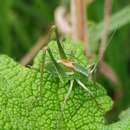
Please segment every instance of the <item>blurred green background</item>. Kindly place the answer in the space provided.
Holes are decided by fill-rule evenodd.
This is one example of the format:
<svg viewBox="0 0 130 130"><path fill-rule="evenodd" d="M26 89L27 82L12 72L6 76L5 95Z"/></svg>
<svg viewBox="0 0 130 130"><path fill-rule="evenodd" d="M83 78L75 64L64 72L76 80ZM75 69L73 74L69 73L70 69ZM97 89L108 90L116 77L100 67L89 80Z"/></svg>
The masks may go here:
<svg viewBox="0 0 130 130"><path fill-rule="evenodd" d="M68 0L27 0L0 0L0 53L2 54L6 54L12 57L16 60L19 61L22 57L22 56L28 52L30 48L34 45L40 36L41 34L45 34L49 28L52 23L54 23L54 11L59 4L64 3L67 7L69 2ZM113 38L110 45L107 50L105 54L105 61L114 69L118 76L121 81L121 86L114 86L109 80L99 73L98 77L98 81L102 83L108 90L109 93L113 98L116 91L119 87L123 88L122 89L123 97L119 99L116 103L115 107L115 111L113 115L130 106L130 24L126 24L126 25L117 30L116 33ZM104 1L102 0L96 0L89 6L88 11L88 17L89 21L93 22L98 24L103 18ZM113 11L111 12L115 13L126 7L128 5L130 5L130 0L113 0ZM130 17L130 14L127 14L127 17ZM125 18L121 18L120 20L124 19Z"/></svg>

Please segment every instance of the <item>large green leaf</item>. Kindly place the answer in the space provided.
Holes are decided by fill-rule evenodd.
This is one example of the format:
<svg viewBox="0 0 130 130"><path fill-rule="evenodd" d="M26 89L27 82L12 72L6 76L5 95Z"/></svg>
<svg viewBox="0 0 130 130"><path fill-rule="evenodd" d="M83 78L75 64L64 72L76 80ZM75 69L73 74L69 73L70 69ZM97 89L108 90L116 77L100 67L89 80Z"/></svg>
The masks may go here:
<svg viewBox="0 0 130 130"><path fill-rule="evenodd" d="M85 78L84 83L91 92L94 95L95 99L77 84L75 83L72 91L67 101L63 112L62 105L63 107L64 98L68 91L69 87L69 82L66 84L62 83L57 76L54 76L49 70L45 69L43 74L43 78L41 81L41 73L35 69L31 68L27 68L17 63L12 59L5 55L1 55L0 58L0 129L3 130L63 130L95 130L104 126L105 122L104 116L107 111L111 109L112 103L110 98L103 87L97 83L93 84L93 82ZM67 41L63 45L66 50L68 55L66 55L70 57L69 49L72 54L73 48L78 49L78 52L74 53L75 59L73 60L78 61L77 59L84 59L82 47L78 45L73 46ZM54 55L57 61L58 57L57 49L55 42L51 42L50 46ZM42 62L41 57L40 57L43 51L41 51L37 58L36 56L33 68L38 68L40 62ZM100 104L100 108L95 101L95 100ZM81 61L79 61L83 65L85 64ZM48 61L50 56L47 56Z"/></svg>

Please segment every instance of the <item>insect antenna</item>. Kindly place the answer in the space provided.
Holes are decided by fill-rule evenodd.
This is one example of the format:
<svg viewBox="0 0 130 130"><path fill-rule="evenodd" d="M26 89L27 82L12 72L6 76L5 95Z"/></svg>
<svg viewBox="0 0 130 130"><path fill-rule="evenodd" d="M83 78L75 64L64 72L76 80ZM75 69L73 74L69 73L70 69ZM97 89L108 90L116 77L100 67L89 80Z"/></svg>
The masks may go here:
<svg viewBox="0 0 130 130"><path fill-rule="evenodd" d="M87 67L89 71L89 77L93 77L91 76L94 75L94 79L95 77L94 82L95 83L96 78L95 74L97 74L95 72L98 66L103 59L104 54L106 50L110 44L112 39L113 39L114 36L117 31L117 29L115 29L112 33L109 40L108 41L106 47L105 47L103 52L101 56L99 53L99 56L97 57L99 57L94 64L91 64ZM118 28L118 27L117 26L117 28Z"/></svg>

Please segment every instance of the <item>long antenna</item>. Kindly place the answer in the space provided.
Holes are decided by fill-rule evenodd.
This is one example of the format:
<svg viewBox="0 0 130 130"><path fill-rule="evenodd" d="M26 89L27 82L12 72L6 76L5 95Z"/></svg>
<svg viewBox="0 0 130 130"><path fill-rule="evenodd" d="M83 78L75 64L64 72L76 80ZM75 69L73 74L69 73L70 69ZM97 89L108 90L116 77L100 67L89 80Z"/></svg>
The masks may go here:
<svg viewBox="0 0 130 130"><path fill-rule="evenodd" d="M109 33L109 29L111 21L111 17L112 5L112 0L105 0L104 7L104 25L102 34L101 39L100 51L99 52L99 57L102 57L103 60L104 52L107 46L107 42Z"/></svg>
<svg viewBox="0 0 130 130"><path fill-rule="evenodd" d="M99 63L103 58L104 54L106 51L106 50L110 44L113 38L117 31L117 29L116 29L112 32L112 36L111 34L109 41L107 42L103 52L102 51L102 55L99 55Z"/></svg>
<svg viewBox="0 0 130 130"><path fill-rule="evenodd" d="M95 64L92 64L93 66L93 68L92 68L90 73L93 73L97 67L99 63L103 60L104 52L105 54L106 50L110 44L112 39L113 39L114 36L117 31L117 29L115 29L112 34L107 44L106 43L106 47L105 47L103 52L102 55L99 55L99 59L97 60ZM91 68L91 65L90 66L87 68ZM118 28L118 27L117 26L117 28Z"/></svg>

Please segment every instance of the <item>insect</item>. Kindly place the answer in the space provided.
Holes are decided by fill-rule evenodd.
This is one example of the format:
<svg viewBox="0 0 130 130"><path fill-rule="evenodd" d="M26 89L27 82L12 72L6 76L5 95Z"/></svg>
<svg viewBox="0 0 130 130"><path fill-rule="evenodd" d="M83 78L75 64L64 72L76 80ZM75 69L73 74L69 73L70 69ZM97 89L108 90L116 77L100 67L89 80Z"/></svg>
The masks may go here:
<svg viewBox="0 0 130 130"><path fill-rule="evenodd" d="M69 87L65 96L64 99L63 103L61 107L61 112L63 113L61 116L64 114L64 110L67 102L70 96L74 86L76 84L84 90L91 98L95 103L101 112L102 113L104 113L104 110L102 106L97 100L93 92L89 89L88 84L86 84L82 81L86 81L90 79L90 77L94 78L94 75L98 65L102 58L102 57L97 58L93 63L88 65L89 66L84 66L80 64L73 61L74 56L71 60L66 54L63 47L62 46L61 42L60 44L59 35L56 27L55 25L50 29L49 33L50 35L52 31L54 31L56 36L57 45L60 56L60 59L58 60L56 60L52 53L51 48L50 49L47 45L43 50L43 54L42 58L44 62L40 65L41 80L40 91L41 98L42 96L42 82L44 74L44 70L45 66L50 67L51 71L52 74L56 75L63 84L69 84ZM48 52L51 61L47 62L49 61L46 62L46 55ZM111 38L110 36L110 40L107 45L107 48L109 44L116 31L116 29L112 34ZM96 83L94 79L91 85L95 86Z"/></svg>
<svg viewBox="0 0 130 130"><path fill-rule="evenodd" d="M73 89L75 82L79 86L91 96L91 97L95 102L101 111L103 112L103 110L101 106L97 101L95 96L91 90L90 91L88 87L83 81L83 79L89 79L90 77L95 71L101 59L98 60L92 64L89 65L85 67L75 62L68 58L60 42L59 37L59 35L56 27L55 25L50 29L49 33L50 35L52 31L54 31L56 36L58 50L60 55L60 60L56 60L50 48L47 45L43 50L42 60L45 61L41 63L40 66L41 79L40 92L40 97L42 97L42 85L44 73L44 70L45 66L50 67L49 70L51 67L51 73L57 76L63 84L67 83L69 84L69 88L67 93L66 94L64 98L62 109L62 112L64 112L64 108L68 99L69 99L71 93ZM46 54L48 53L49 55L51 60L50 62L46 62L45 60L46 58ZM111 38L112 38L115 32L114 31ZM95 81L92 82L94 83L93 86L95 83Z"/></svg>
<svg viewBox="0 0 130 130"><path fill-rule="evenodd" d="M65 108L67 104L67 102L71 95L71 91L72 92L75 85L76 84L84 90L91 98L91 100L93 100L97 106L102 115L105 111L102 105L98 102L94 93L89 89L88 84L84 83L88 80L89 80L90 75L92 75L95 71L97 67L100 60L100 59L95 62L94 63L87 66L82 65L74 61L73 62L73 57L72 59L67 55L66 54L62 45L60 42L57 29L55 26L53 26L51 31L54 30L56 35L57 43L56 41L57 45L58 51L60 55L60 59L58 60L57 61L53 54L50 47L48 46L46 46L43 50L43 54L42 58L44 62L40 65L41 80L40 91L40 97L42 97L42 85L44 74L44 70L45 66L51 68L48 68L48 70L51 69L51 74L54 74L54 76L56 75L63 84L67 84L68 88L67 92L64 97L63 101L61 105L61 110L59 113L58 119L56 124L56 128L59 129L62 127L63 122L65 115ZM44 60L46 59L46 55L47 53L50 58L50 60L48 61ZM94 83L89 85L94 86L95 86L95 82L91 82Z"/></svg>
<svg viewBox="0 0 130 130"><path fill-rule="evenodd" d="M95 71L96 65L97 64L88 65L90 66L85 67L75 62L68 58L60 42L57 29L55 25L54 27L53 25L52 30L56 31L55 32L57 41L57 45L60 56L60 60L56 60L50 48L48 47L47 46L44 50L43 58L45 62L46 53L48 53L50 57L51 61L47 63L46 62L42 63L40 68L41 75L41 79L43 79L44 73L43 67L46 63L46 66L52 66L49 68L53 68L53 66L55 71L54 74L55 76L55 73L63 84L67 83L69 84L69 88L67 93L64 98L63 105L61 109L63 109L60 111L64 112L64 108L68 99L69 99L71 93L73 89L75 82L79 86L90 95L92 99L93 99L100 109L102 109L100 104L99 104L95 98L94 94L92 93L83 81L82 79L88 79L90 75L91 74Z"/></svg>

